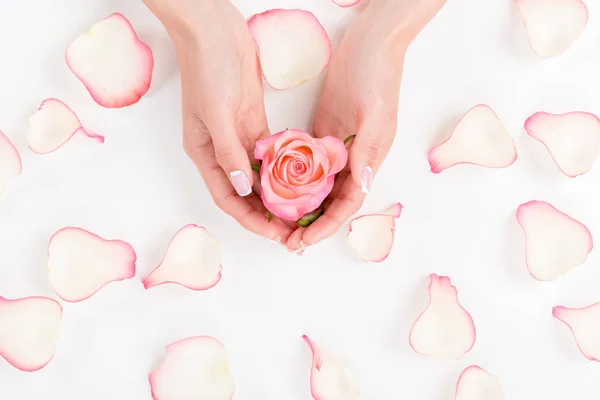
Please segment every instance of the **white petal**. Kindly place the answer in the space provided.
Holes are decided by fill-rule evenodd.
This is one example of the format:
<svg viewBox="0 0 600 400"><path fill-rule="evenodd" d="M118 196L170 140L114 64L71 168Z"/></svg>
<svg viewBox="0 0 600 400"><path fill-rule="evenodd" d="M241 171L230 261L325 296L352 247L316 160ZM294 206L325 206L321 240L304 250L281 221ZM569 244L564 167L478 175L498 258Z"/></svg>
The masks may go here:
<svg viewBox="0 0 600 400"><path fill-rule="evenodd" d="M492 109L485 105L477 105L468 111L457 124L450 136L442 143L434 147L430 150L428 158L432 173L438 173L457 164L471 164L491 168L502 168L512 165L517 157L516 148L513 139L503 123Z"/></svg>
<svg viewBox="0 0 600 400"><path fill-rule="evenodd" d="M578 347L582 354L588 359L592 361L600 361L600 303L596 303L583 308L570 308L559 306L553 308L553 316L564 323L570 328Z"/></svg>
<svg viewBox="0 0 600 400"><path fill-rule="evenodd" d="M410 344L414 351L423 355L446 359L461 359L474 345L476 337L476 331L474 323L470 315L459 303L457 291L448 277L431 274L429 287L430 303L417 319L410 332Z"/></svg>
<svg viewBox="0 0 600 400"><path fill-rule="evenodd" d="M295 87L300 85L323 72L329 63L332 50L329 38L324 28L311 12L297 9L292 10L274 9L253 16L248 22L249 29L257 45L262 69L266 81L272 88L281 90Z"/></svg>
<svg viewBox="0 0 600 400"><path fill-rule="evenodd" d="M473 365L468 367L463 371L458 380L456 390L455 400L505 400L502 388L497 377L490 374L479 366Z"/></svg>
<svg viewBox="0 0 600 400"><path fill-rule="evenodd" d="M171 344L166 348L167 356L158 369L150 374L149 378L153 399L158 400L230 400L233 396L235 385L234 380L229 371L226 351L222 344L214 338L208 337L190 337Z"/></svg>
<svg viewBox="0 0 600 400"><path fill-rule="evenodd" d="M144 281L144 286L148 288L166 283L176 283L194 290L206 290L216 285L221 280L221 252L219 244L209 235L205 228L191 224L183 227L173 237L169 245L164 258L160 264Z"/></svg>
<svg viewBox="0 0 600 400"><path fill-rule="evenodd" d="M135 274L135 264L137 257L134 250L128 243L118 240L106 240L81 228L69 227L57 231L50 240L48 250L49 280L56 293L64 300L70 302L79 302L90 297L107 284L116 281L133 278Z"/></svg>
<svg viewBox="0 0 600 400"><path fill-rule="evenodd" d="M22 163L20 155L18 151L11 141L0 131L0 195L7 189L10 182L22 172Z"/></svg>
<svg viewBox="0 0 600 400"><path fill-rule="evenodd" d="M549 281L554 280L568 272L574 267L580 265L586 260L589 253L593 248L593 239L589 230L581 223L546 202L534 200L519 206L516 213L517 219L524 232L526 240L526 261L529 272L536 279L542 281Z"/></svg>

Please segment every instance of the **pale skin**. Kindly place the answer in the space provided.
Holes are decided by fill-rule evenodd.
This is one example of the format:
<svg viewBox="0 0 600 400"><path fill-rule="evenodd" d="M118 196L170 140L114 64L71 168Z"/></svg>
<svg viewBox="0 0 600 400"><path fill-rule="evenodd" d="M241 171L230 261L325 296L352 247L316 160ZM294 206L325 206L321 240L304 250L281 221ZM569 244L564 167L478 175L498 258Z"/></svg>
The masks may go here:
<svg viewBox="0 0 600 400"><path fill-rule="evenodd" d="M257 140L270 135L265 112L262 74L254 42L247 27L245 19L229 0L142 0L165 27L176 46L182 81L183 136L184 149L199 170L217 206L234 218L249 231L285 245L291 251L301 255L305 248L332 236L361 206L372 182L389 151L396 133L398 105L405 52L413 39L444 5L447 0L371 0L358 17L348 28L327 69L325 84L319 103L312 133L318 137L330 135L343 139L356 134L349 146L349 163L337 177L333 191L325 202L325 213L307 228L298 228L295 224L275 218L269 222L267 212L258 196L249 189L258 178L252 171L254 145Z"/></svg>

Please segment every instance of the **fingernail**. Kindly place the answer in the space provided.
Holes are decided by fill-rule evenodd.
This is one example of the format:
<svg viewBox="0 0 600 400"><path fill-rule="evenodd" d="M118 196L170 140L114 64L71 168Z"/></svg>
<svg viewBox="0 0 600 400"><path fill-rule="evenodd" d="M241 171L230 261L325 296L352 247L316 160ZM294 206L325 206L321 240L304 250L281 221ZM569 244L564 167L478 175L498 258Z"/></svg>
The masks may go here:
<svg viewBox="0 0 600 400"><path fill-rule="evenodd" d="M302 249L305 249L310 246L306 245L303 241L300 241L300 245Z"/></svg>
<svg viewBox="0 0 600 400"><path fill-rule="evenodd" d="M232 184L238 195L242 196L246 196L250 194L252 190L249 179L244 172L240 170L237 170L230 173L230 180Z"/></svg>
<svg viewBox="0 0 600 400"><path fill-rule="evenodd" d="M373 171L371 167L367 166L363 168L363 169L361 177L361 188L362 192L366 194L370 191L372 183L373 177Z"/></svg>
<svg viewBox="0 0 600 400"><path fill-rule="evenodd" d="M277 238L273 240L274 239L268 239L272 242L276 244L279 244L281 240L281 236L278 236Z"/></svg>

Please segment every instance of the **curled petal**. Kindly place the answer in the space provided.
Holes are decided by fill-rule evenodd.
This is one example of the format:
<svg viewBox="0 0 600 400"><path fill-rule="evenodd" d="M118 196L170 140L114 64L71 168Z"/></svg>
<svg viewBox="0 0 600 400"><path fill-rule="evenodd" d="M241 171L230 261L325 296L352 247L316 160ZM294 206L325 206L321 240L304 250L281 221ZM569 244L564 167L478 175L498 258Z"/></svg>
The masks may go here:
<svg viewBox="0 0 600 400"><path fill-rule="evenodd" d="M469 110L456 125L450 136L442 143L432 148L429 153L428 158L432 173L438 173L457 164L469 164L492 168L503 168L512 165L517 157L516 148L512 137L502 122L491 108L486 105L477 105Z"/></svg>
<svg viewBox="0 0 600 400"><path fill-rule="evenodd" d="M133 278L135 274L136 253L129 243L118 240L107 240L83 229L74 227L67 227L58 231L51 237L48 248L49 257L48 262L50 283L58 296L68 302L79 302L90 297L103 287L112 282Z"/></svg>
<svg viewBox="0 0 600 400"><path fill-rule="evenodd" d="M476 330L471 316L459 303L457 291L448 277L431 274L429 288L430 301L428 306L420 315L411 329L409 339L411 348L416 352L423 355L445 359L460 359L475 346Z"/></svg>
<svg viewBox="0 0 600 400"><path fill-rule="evenodd" d="M350 223L347 238L348 242L365 262L381 262L385 260L391 251L394 241L395 223L395 219L400 217L402 207L401 203L397 203L381 214L374 214L364 215L353 219Z"/></svg>
<svg viewBox="0 0 600 400"><path fill-rule="evenodd" d="M22 173L22 164L21 157L17 149L9 139L0 130L0 195L7 189L10 182L19 175Z"/></svg>
<svg viewBox="0 0 600 400"><path fill-rule="evenodd" d="M339 359L326 353L313 341L306 335L302 337L312 351L312 362L310 378L310 387L312 396L316 400L353 400L360 398L360 391L357 380L353 373L347 365Z"/></svg>
<svg viewBox="0 0 600 400"><path fill-rule="evenodd" d="M530 45L534 52L541 58L550 58L565 52L581 36L589 20L589 11L583 0L515 0L520 11L527 33Z"/></svg>
<svg viewBox="0 0 600 400"><path fill-rule="evenodd" d="M471 365L462 372L458 380L456 388L455 400L504 400L505 398L501 385L497 377L492 375L485 370L475 365Z"/></svg>
<svg viewBox="0 0 600 400"><path fill-rule="evenodd" d="M322 73L328 65L331 57L332 49L329 37L321 24L311 12L298 9L273 9L253 16L248 21L248 26L258 49L262 69L266 81L273 89L282 90L299 86L305 82Z"/></svg>
<svg viewBox="0 0 600 400"><path fill-rule="evenodd" d="M104 137L99 135L87 132L83 127L77 116L66 104L59 100L54 98L50 98L43 101L36 112L30 117L29 128L26 134L30 149L35 153L44 154L54 151L67 142L75 133L80 132L92 139L100 143L104 143Z"/></svg>
<svg viewBox="0 0 600 400"><path fill-rule="evenodd" d="M210 236L205 228L194 224L189 224L180 229L173 237L161 262L143 281L145 289L167 283L175 283L193 290L206 290L216 285L221 280L221 252L219 244Z"/></svg>
<svg viewBox="0 0 600 400"><path fill-rule="evenodd" d="M576 266L583 264L593 247L593 238L587 227L578 221L546 202L535 200L523 204L518 207L516 215L518 222L524 231L526 242L526 261L529 272L536 279L542 281L552 281L563 275Z"/></svg>
<svg viewBox="0 0 600 400"><path fill-rule="evenodd" d="M115 13L93 25L90 30L82 34L69 44L66 50L66 62L69 68L84 85L94 100L100 105L107 108L120 108L137 103L148 91L151 83L154 64L152 50L140 40L128 19L121 14Z"/></svg>
<svg viewBox="0 0 600 400"><path fill-rule="evenodd" d="M229 400L233 397L235 386L234 380L229 371L226 351L222 343L212 337L198 336L180 340L166 347L167 355L160 367L149 375L149 381L153 400L183 400L192 399Z"/></svg>
<svg viewBox="0 0 600 400"><path fill-rule="evenodd" d="M0 355L16 368L29 372L40 370L53 359L57 340L59 336L63 310L59 303L52 299L44 297L30 297L11 300L0 297Z"/></svg>
<svg viewBox="0 0 600 400"><path fill-rule="evenodd" d="M357 4L362 0L333 0L334 3L341 7L350 7L355 5Z"/></svg>
<svg viewBox="0 0 600 400"><path fill-rule="evenodd" d="M588 359L592 361L600 361L600 303L596 303L586 307L580 308L569 308L562 306L558 306L554 307L552 313L554 317L562 322L570 328L580 352Z"/></svg>
<svg viewBox="0 0 600 400"><path fill-rule="evenodd" d="M600 151L600 119L595 115L584 112L572 112L564 114L553 114L542 112L538 112L527 119L525 123L525 129L529 135L545 145L557 166L567 176L574 177L584 174L591 169Z"/></svg>

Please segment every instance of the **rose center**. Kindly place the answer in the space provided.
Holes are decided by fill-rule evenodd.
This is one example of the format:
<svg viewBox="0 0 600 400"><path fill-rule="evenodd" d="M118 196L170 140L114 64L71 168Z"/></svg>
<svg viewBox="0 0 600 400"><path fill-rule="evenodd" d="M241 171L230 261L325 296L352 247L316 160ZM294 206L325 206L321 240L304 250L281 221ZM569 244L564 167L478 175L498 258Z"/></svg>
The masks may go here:
<svg viewBox="0 0 600 400"><path fill-rule="evenodd" d="M305 173L307 169L305 164L300 161L296 160L293 164L293 172L294 170L295 174L300 175Z"/></svg>

